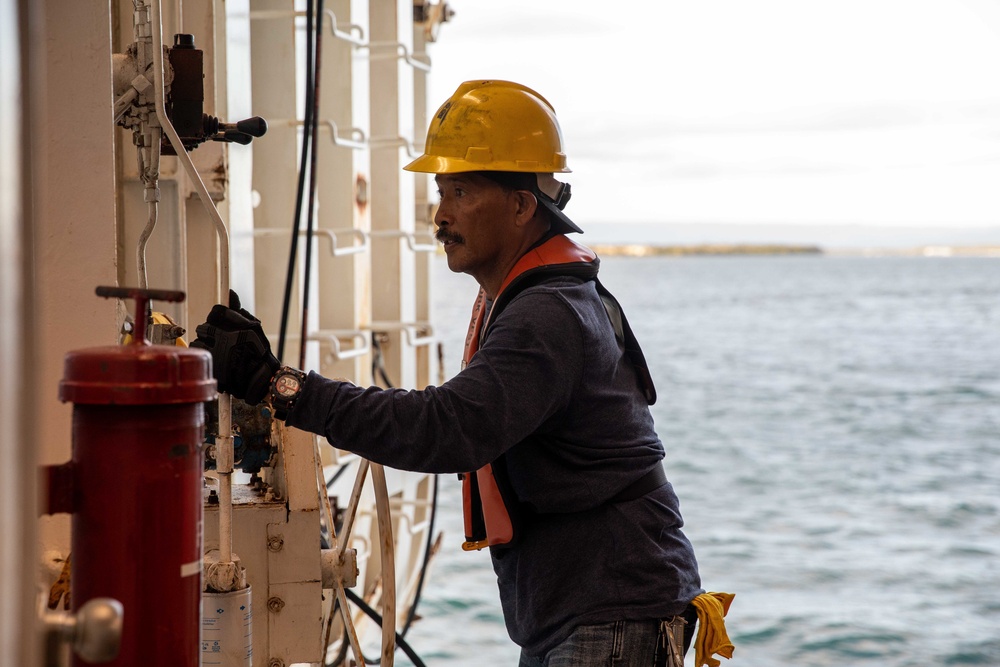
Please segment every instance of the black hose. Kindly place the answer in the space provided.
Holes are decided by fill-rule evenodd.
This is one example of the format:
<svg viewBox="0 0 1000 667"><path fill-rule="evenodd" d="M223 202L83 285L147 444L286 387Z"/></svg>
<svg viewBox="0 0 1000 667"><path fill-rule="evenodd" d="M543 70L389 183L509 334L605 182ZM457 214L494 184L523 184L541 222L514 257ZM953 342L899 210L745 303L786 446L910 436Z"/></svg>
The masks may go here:
<svg viewBox="0 0 1000 667"><path fill-rule="evenodd" d="M312 0L306 0L307 35L305 89L305 116L303 126L303 139L291 241L284 293L277 354L279 361L283 360L292 288L294 283L299 231L300 227L309 153L311 149L313 120L315 83L313 71L313 49L310 44L313 31L314 5ZM306 344L303 339L300 345Z"/></svg>
<svg viewBox="0 0 1000 667"><path fill-rule="evenodd" d="M332 487L339 478L348 468L348 464L342 464L326 483L326 486L329 491Z"/></svg>
<svg viewBox="0 0 1000 667"><path fill-rule="evenodd" d="M317 173L317 140L320 99L320 87L321 79L323 0L316 0L316 28L314 38L314 63L313 110L311 128L310 178L306 224L306 240L303 275L302 313L299 360L299 368L305 368L305 363L311 276L312 252Z"/></svg>
<svg viewBox="0 0 1000 667"><path fill-rule="evenodd" d="M283 357L298 241L304 193L307 156L309 161L309 189L306 219L306 234L299 367L305 368L305 358L314 216L316 192L317 158L316 142L319 115L322 45L323 0L316 0L315 17L315 33L313 29L313 0L307 0L307 20L306 35L315 42L310 49L307 41L306 68L306 94L303 144L300 166L294 223L283 304L278 350L278 359ZM413 600L401 632L396 632L396 643L417 667L426 667L404 638L414 620L426 577L434 541L434 532L437 509L438 479L435 475L424 557ZM345 589L346 596L378 624L383 625L381 616L352 591ZM384 367L380 346L373 335L376 351L373 361L383 381L389 388L393 386ZM378 660L371 661L362 656L357 656L365 664L379 664ZM327 484L328 489L346 467L340 470ZM341 651L340 661L346 656L346 636Z"/></svg>
<svg viewBox="0 0 1000 667"><path fill-rule="evenodd" d="M345 593L348 599L359 607L364 613L381 626L383 621L381 616L350 589L345 589ZM402 636L398 631L395 635L396 643L410 659L414 663L415 667L426 667Z"/></svg>

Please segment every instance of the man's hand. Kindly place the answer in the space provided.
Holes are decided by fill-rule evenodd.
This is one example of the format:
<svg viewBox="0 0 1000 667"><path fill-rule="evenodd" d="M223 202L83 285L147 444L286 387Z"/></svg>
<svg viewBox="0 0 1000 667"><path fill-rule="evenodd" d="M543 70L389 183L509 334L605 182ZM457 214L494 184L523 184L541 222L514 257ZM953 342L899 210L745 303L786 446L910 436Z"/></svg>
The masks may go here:
<svg viewBox="0 0 1000 667"><path fill-rule="evenodd" d="M270 379L281 365L271 352L269 343L262 330L260 321L241 306L238 295L230 289L230 307L219 304L215 305L208 316L207 321L196 328L197 338L190 346L210 351L213 359L213 373L218 382L218 391L228 393L253 405L259 403L268 394Z"/></svg>

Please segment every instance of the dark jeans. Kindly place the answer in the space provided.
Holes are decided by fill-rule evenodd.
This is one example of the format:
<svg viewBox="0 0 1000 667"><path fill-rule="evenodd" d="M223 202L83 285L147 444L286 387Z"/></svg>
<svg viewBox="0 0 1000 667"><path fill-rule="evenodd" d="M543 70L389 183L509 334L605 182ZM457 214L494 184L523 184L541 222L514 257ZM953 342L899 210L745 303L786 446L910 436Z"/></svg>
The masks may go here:
<svg viewBox="0 0 1000 667"><path fill-rule="evenodd" d="M619 621L606 624L579 626L560 644L543 656L528 656L522 651L518 667L652 667L669 666L664 638L661 633L661 622L657 620L641 621ZM683 615L687 623L684 629L684 652L690 647L698 614L693 606L688 606Z"/></svg>

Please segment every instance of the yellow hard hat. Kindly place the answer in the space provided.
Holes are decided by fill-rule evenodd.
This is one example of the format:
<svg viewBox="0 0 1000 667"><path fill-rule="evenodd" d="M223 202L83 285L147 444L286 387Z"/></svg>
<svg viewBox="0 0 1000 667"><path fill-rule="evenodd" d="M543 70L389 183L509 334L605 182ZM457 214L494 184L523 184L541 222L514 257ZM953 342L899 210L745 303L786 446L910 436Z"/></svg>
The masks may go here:
<svg viewBox="0 0 1000 667"><path fill-rule="evenodd" d="M570 185L553 179L552 173L570 173L563 148L562 134L552 105L536 91L517 83L499 80L477 80L463 83L437 111L429 126L423 154L403 168L409 171L437 174L478 172L502 184L532 191L542 207L549 211L553 229L560 233L583 232L562 210L570 197ZM523 182L515 174L536 174Z"/></svg>
<svg viewBox="0 0 1000 667"><path fill-rule="evenodd" d="M408 171L440 174L476 171L492 171L546 173L566 173L571 171L566 165L561 132L553 107L545 98L530 88L513 82L496 80L478 80L463 83L437 111L429 127L423 155L404 167Z"/></svg>

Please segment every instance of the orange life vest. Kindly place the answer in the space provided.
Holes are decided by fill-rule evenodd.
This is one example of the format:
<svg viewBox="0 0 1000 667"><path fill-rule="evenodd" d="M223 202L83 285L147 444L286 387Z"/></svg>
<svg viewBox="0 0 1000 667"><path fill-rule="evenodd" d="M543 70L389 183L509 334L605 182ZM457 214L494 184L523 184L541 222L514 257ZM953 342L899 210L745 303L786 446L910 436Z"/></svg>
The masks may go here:
<svg viewBox="0 0 1000 667"><path fill-rule="evenodd" d="M527 252L515 265L503 281L489 313L485 312L486 294L481 288L475 302L464 348L463 369L471 362L490 323L518 293L542 278L552 276L574 276L586 280L594 280L618 338L624 345L626 353L636 368L640 383L649 404L653 404L657 396L640 348L617 301L597 280L599 260L594 252L562 235L555 235ZM516 540L518 519L517 500L506 479L505 461L501 458L475 471L462 475L465 536L464 550L478 550L488 546L508 546Z"/></svg>

